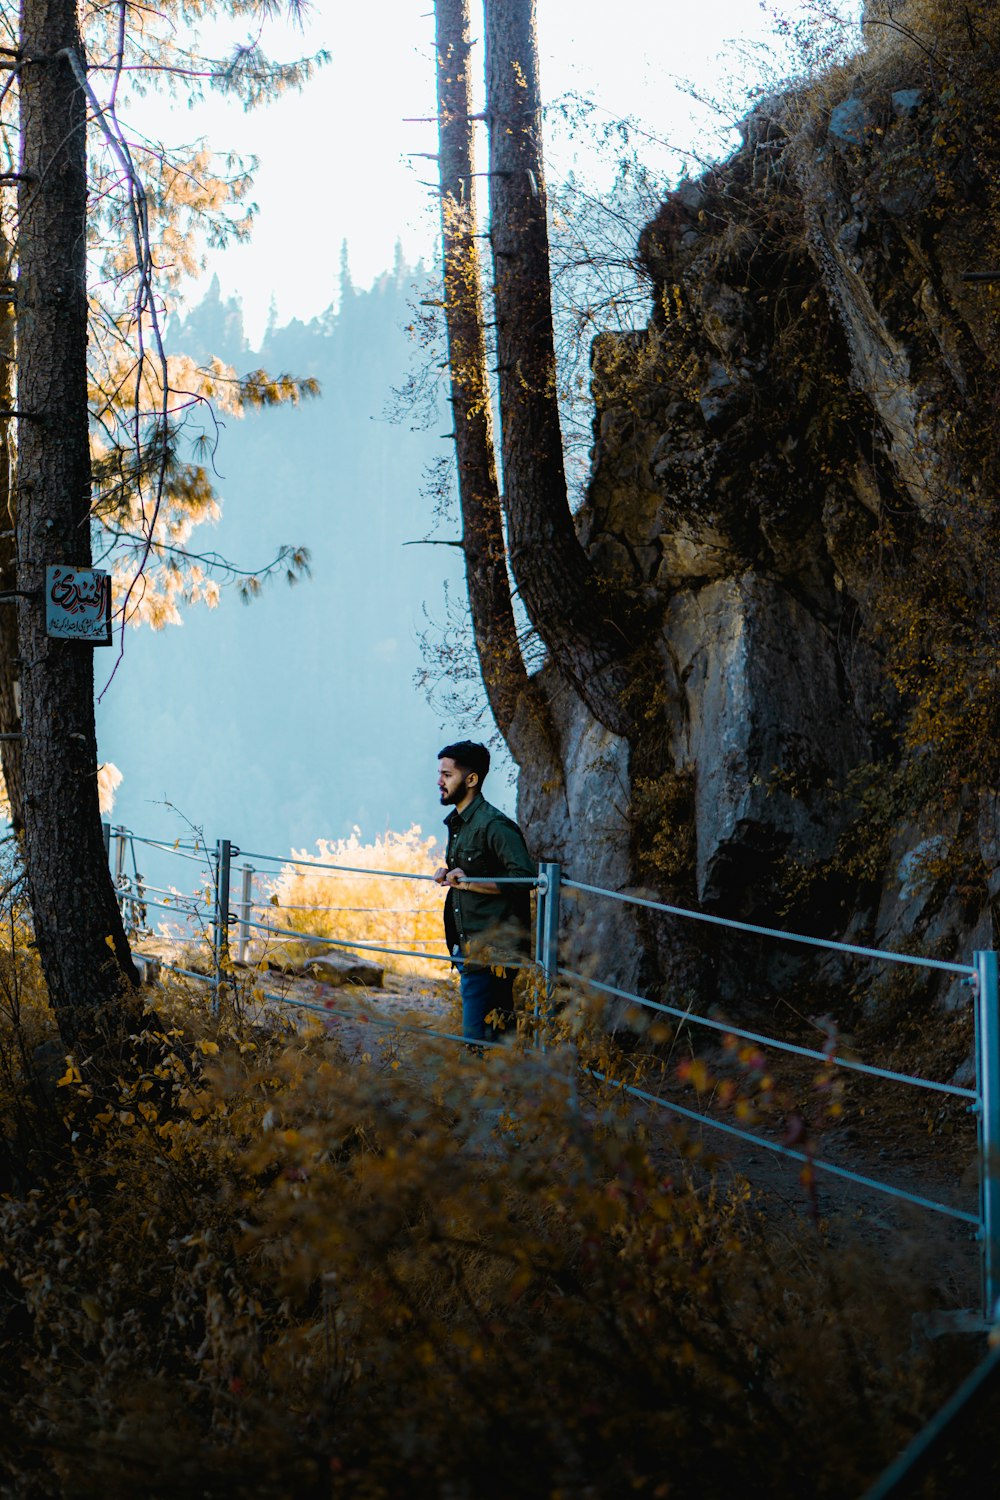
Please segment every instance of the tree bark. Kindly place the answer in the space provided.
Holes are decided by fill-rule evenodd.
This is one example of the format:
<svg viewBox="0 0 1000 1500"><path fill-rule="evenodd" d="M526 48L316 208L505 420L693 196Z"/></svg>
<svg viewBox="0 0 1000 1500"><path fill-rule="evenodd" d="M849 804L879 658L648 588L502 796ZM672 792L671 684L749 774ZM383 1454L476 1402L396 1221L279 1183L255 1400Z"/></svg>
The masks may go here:
<svg viewBox="0 0 1000 1500"><path fill-rule="evenodd" d="M494 263L504 507L507 519L511 566L521 597L557 668L601 722L618 734L626 734L632 722L627 661L634 648L620 599L596 574L576 534L568 499L558 407L534 0L485 0L487 100L491 233Z"/></svg>
<svg viewBox="0 0 1000 1500"><path fill-rule="evenodd" d="M128 1012L128 989L138 983L104 853L98 795L92 646L46 638L43 590L46 566L59 563L84 568L91 566L91 483L88 423L86 241L86 102L65 57L66 48L84 60L75 0L22 0L20 99L21 175L18 197L17 369L18 375L17 554L19 651L24 754L25 859L36 940L50 997L63 1039L72 1048L90 1047L118 1031Z"/></svg>
<svg viewBox="0 0 1000 1500"><path fill-rule="evenodd" d="M14 358L13 271L11 247L0 230L0 593L8 593L16 589L16 547L14 538L15 514L12 486L14 461L13 446L13 419L6 415L14 407ZM0 734L18 734L21 730L17 684L17 615L12 603L0 603ZM19 836L23 834L23 760L21 743L16 740L0 740L0 761L12 826Z"/></svg>
<svg viewBox="0 0 1000 1500"><path fill-rule="evenodd" d="M437 90L445 315L459 493L468 596L482 678L493 717L518 764L525 753L537 754L537 742L527 747L519 708L526 710L539 728L547 723L547 708L525 669L512 605L493 439L490 384L488 378L474 173L469 0L436 0Z"/></svg>

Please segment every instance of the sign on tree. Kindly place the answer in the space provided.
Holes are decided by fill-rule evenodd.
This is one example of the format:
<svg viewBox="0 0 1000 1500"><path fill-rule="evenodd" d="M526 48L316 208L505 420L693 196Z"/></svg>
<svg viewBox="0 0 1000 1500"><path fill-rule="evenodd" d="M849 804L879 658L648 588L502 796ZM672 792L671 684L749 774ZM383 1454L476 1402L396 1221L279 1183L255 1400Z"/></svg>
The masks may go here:
<svg viewBox="0 0 1000 1500"><path fill-rule="evenodd" d="M46 607L46 634L51 638L79 641L97 646L111 645L111 578L107 572L90 569L77 569L62 565L46 567L45 603Z"/></svg>

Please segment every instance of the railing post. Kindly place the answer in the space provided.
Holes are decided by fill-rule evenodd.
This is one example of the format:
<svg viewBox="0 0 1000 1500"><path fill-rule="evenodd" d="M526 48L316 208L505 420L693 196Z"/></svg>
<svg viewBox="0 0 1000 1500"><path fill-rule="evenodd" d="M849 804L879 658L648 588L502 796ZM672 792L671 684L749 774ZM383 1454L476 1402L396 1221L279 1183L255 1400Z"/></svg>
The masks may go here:
<svg viewBox="0 0 1000 1500"><path fill-rule="evenodd" d="M1000 983L998 979L998 955L996 951L976 951L974 960L977 972L976 1040L977 1088L979 1096L980 1197L981 1253L984 1316L989 1325L1000 1319Z"/></svg>
<svg viewBox="0 0 1000 1500"><path fill-rule="evenodd" d="M115 844L114 875L114 882L120 909L124 922L125 904L124 884L125 880L124 871L125 867L126 831L123 827L119 826L109 832Z"/></svg>
<svg viewBox="0 0 1000 1500"><path fill-rule="evenodd" d="M219 839L216 845L216 869L213 943L215 967L215 989L214 1004L218 1009L223 976L229 971L231 964L228 941L230 915L229 910L232 845L229 839Z"/></svg>
<svg viewBox="0 0 1000 1500"><path fill-rule="evenodd" d="M240 909L240 916L237 941L237 962L245 965L247 948L250 940L250 930L249 923L251 919L254 868L248 864L242 866L242 879Z"/></svg>
<svg viewBox="0 0 1000 1500"><path fill-rule="evenodd" d="M558 945L561 867L559 862L549 862L539 863L539 879L536 915L536 939L535 950L536 962L541 973L544 989L546 1017L549 1013L558 970ZM539 1015L540 1006L536 998L535 1009L536 1020Z"/></svg>
<svg viewBox="0 0 1000 1500"><path fill-rule="evenodd" d="M146 926L148 915L145 900L143 878L137 867L134 836L130 831L129 836L129 846L132 858L134 877L132 884L133 888L133 893L130 905L131 922L130 933L135 935Z"/></svg>

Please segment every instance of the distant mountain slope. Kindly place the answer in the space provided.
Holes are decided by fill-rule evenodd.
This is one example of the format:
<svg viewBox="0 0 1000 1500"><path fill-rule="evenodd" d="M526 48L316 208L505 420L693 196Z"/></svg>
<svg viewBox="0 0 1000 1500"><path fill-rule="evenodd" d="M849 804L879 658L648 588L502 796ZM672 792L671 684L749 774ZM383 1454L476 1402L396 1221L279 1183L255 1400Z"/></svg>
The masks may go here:
<svg viewBox="0 0 1000 1500"><path fill-rule="evenodd" d="M301 543L312 549L313 578L292 590L276 581L248 608L227 588L216 612L197 605L185 614L183 627L128 633L126 658L98 710L101 751L125 772L114 818L136 829L182 830L176 818L152 804L169 799L211 839L227 835L245 847L280 851L324 837L342 836L357 822L366 835L419 822L433 831L439 818L434 762L444 731L412 679L421 662L417 640L424 602L440 618L446 577L461 591L460 558L448 547L404 547L404 542L425 536L430 523L421 474L444 449L439 421L426 433L386 421L383 412L412 355L403 329L418 272L399 263L365 292L345 284L340 308L307 323L270 328L259 352L247 346L238 300L224 299L215 281L203 303L170 329L170 346L203 357L215 352L242 371L257 366L319 377L323 396L298 408L261 412L222 428L215 460L225 512L219 525L196 534L191 543L249 566L262 564L283 542ZM490 785L494 799L508 802L512 795L501 772ZM98 686L111 652L98 656Z"/></svg>

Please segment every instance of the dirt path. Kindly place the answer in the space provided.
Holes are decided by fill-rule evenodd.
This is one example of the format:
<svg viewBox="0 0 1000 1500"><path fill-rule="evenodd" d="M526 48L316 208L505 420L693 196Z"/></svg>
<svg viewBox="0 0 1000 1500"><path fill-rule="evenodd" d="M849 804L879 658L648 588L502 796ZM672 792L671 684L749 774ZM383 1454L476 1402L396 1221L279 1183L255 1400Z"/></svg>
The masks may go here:
<svg viewBox="0 0 1000 1500"><path fill-rule="evenodd" d="M772 1113L762 1112L746 1127L767 1141L815 1153L816 1160L973 1216L979 1211L976 1121L964 1101L856 1074L840 1073L839 1114L826 1119L811 1099L819 1066L794 1058L782 1058L775 1070L777 1102ZM908 1202L817 1167L813 1174L762 1144L742 1140L685 1120L685 1129L717 1164L724 1179L743 1179L750 1185L755 1209L779 1224L812 1224L831 1243L863 1245L892 1256L905 1252L918 1262L940 1308L978 1310L980 1297L980 1256L975 1225ZM656 1090L668 1101L705 1112L729 1125L740 1124L731 1109L720 1108L710 1089L700 1094L673 1075L665 1078ZM669 1109L647 1104L641 1113L657 1150L669 1135ZM898 1069L903 1059L877 1055L865 1048L866 1060ZM703 1053L710 1074L715 1061L724 1077L726 1058ZM794 1121L801 1113L810 1123L803 1140ZM911 1060L902 1070L921 1075Z"/></svg>

